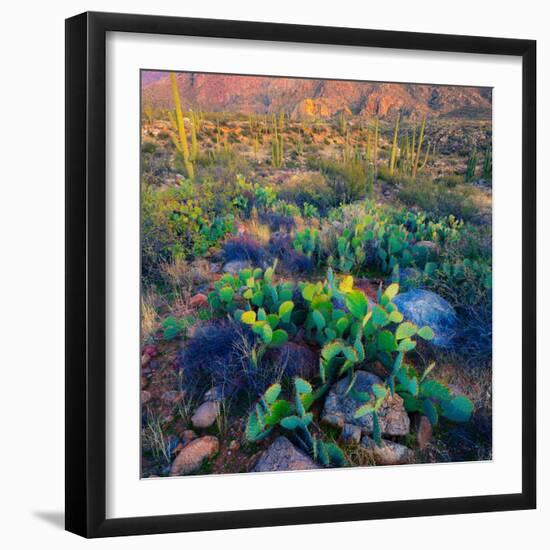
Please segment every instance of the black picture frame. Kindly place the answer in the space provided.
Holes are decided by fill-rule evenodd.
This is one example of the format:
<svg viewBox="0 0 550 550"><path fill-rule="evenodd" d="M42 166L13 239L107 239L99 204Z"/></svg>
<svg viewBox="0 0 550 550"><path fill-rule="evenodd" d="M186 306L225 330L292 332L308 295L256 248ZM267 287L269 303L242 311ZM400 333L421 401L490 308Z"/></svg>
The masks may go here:
<svg viewBox="0 0 550 550"><path fill-rule="evenodd" d="M104 13L84 13L66 20L66 529L84 537L99 537L377 519L529 509L536 507L536 122L536 41L526 40L248 22ZM106 35L107 31L280 41L285 42L364 46L412 50L492 54L520 57L523 66L522 177L523 244L522 249L523 302L522 323L522 489L521 493L449 498L254 510L106 519L106 440L106 333L106 160L105 145Z"/></svg>

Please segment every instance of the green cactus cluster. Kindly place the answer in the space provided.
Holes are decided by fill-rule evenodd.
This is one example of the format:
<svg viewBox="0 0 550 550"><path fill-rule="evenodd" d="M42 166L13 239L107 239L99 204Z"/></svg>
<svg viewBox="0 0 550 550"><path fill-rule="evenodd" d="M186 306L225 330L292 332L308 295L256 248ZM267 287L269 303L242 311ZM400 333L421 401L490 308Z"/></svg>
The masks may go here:
<svg viewBox="0 0 550 550"><path fill-rule="evenodd" d="M311 415L307 412L312 403L323 396L336 381L345 377L347 381L347 393L359 403L354 416L373 415L374 440L380 445L378 411L387 395L397 393L407 400L409 407L433 407L437 414L459 423L468 420L472 410L471 402L463 396L445 398L442 392L436 396L427 393L436 386L432 380L424 382L428 372L420 378L413 368L406 364L406 354L416 348L416 338L431 340L435 335L429 326L419 327L405 319L393 302L400 286L394 283L378 293L378 303L371 306L368 299L362 291L354 288L352 275L338 280L330 269L326 281L314 283L299 283L298 287L304 301L305 309L297 308L291 300L282 303L276 313L268 314L262 305L258 310L263 312L261 321L255 310L237 311L234 316L253 328L253 332L260 335L266 345L271 344L272 327L293 325L292 333L303 326L306 339L320 346L320 360L319 383L315 389L307 382L296 379L295 402L280 404L277 400L280 392L276 385L271 387L251 413L246 436L253 441L264 438L277 424L289 431L296 430L301 446L317 457L326 451L322 444L314 442L307 428L311 421ZM374 386L370 392L362 392L354 388L357 372L362 366L373 361L380 361L388 373L383 384ZM268 337L264 339L264 327L271 322ZM253 274L248 286L256 286ZM435 422L436 418L430 409L429 419ZM260 297L255 304L263 303Z"/></svg>
<svg viewBox="0 0 550 550"><path fill-rule="evenodd" d="M398 264L401 267L414 266L424 269L427 259L425 250L415 245L420 241L431 241L443 247L458 240L463 223L452 215L435 220L428 220L425 214L397 210L390 213L367 200L364 204L364 215L357 217L346 227L337 232L332 245L330 240L317 251L318 265L325 259L327 265L343 273L361 273L366 269L375 267L384 273L390 274ZM299 251L305 250L304 242L310 233L297 232L298 237L294 242L294 248ZM367 263L373 261L369 249L376 252L373 265ZM319 243L323 242L320 238Z"/></svg>
<svg viewBox="0 0 550 550"><path fill-rule="evenodd" d="M462 395L453 396L448 386L441 382L427 377L436 364L432 363L420 376L413 367L402 366L399 371L397 390L404 400L404 406L408 412L418 412L425 415L433 426L437 425L440 417L444 417L454 422L465 422L469 420L473 411L473 404L466 396Z"/></svg>
<svg viewBox="0 0 550 550"><path fill-rule="evenodd" d="M249 414L245 432L246 438L252 442L260 441L269 435L278 426L303 450L322 465L326 467L341 467L346 465L345 455L335 442L326 442L311 434L310 427L313 421L313 415L309 409L314 400L311 384L302 378L294 378L294 395L292 400L278 399L283 389L279 383L271 385L265 392Z"/></svg>
<svg viewBox="0 0 550 550"><path fill-rule="evenodd" d="M303 217L306 219L320 218L320 213L317 207L314 205L307 202L304 202L302 210L303 212Z"/></svg>
<svg viewBox="0 0 550 550"><path fill-rule="evenodd" d="M300 231L296 231L294 237L293 246L295 250L313 259L318 265L320 261L320 251L321 247L320 234L319 230L314 228L307 227Z"/></svg>

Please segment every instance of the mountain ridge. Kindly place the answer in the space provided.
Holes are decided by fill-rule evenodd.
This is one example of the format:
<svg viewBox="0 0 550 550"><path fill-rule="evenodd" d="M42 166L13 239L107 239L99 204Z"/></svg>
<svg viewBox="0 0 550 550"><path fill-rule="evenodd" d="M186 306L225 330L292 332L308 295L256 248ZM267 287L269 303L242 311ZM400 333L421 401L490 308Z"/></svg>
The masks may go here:
<svg viewBox="0 0 550 550"><path fill-rule="evenodd" d="M177 74L178 87L184 108L199 108L206 111L228 111L246 114L266 114L284 112L292 118L327 118L343 112L351 116L390 118L401 112L402 116L414 119L425 115L434 117L459 115L463 112L474 118L491 118L492 88L448 86L421 84L409 84L282 77L251 76L189 72ZM144 107L173 108L172 92L169 72L151 71L142 71L142 102Z"/></svg>

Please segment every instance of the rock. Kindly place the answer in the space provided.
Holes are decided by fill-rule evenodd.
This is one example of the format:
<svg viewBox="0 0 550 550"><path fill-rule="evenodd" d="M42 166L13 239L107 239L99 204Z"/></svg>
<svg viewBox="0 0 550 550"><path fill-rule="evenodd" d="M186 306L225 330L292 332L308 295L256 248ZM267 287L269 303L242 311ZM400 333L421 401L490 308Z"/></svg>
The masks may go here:
<svg viewBox="0 0 550 550"><path fill-rule="evenodd" d="M178 454L171 466L170 475L176 476L189 474L199 469L205 460L215 455L219 450L219 442L217 438L213 436L205 436L192 441L184 447Z"/></svg>
<svg viewBox="0 0 550 550"><path fill-rule="evenodd" d="M180 439L182 445L185 446L197 438L197 434L192 430L186 430L181 434Z"/></svg>
<svg viewBox="0 0 550 550"><path fill-rule="evenodd" d="M208 299L207 296L201 293L199 293L195 295L190 299L190 306L195 309L205 309L209 307Z"/></svg>
<svg viewBox="0 0 550 550"><path fill-rule="evenodd" d="M218 415L219 411L219 404L215 401L207 401L200 405L197 409L191 419L192 423L195 428L207 428L213 425Z"/></svg>
<svg viewBox="0 0 550 550"><path fill-rule="evenodd" d="M444 348L452 346L452 342L457 332L457 325L458 321L456 313L454 309L445 299L431 291L416 289L397 295L393 300L394 303L407 319L420 327L426 325L432 328L435 334L434 339L430 341L435 346Z"/></svg>
<svg viewBox="0 0 550 550"><path fill-rule="evenodd" d="M365 436L361 442L361 445L371 451L376 465L384 466L387 465L396 465L411 464L415 462L414 452L405 446L394 442L382 439L381 445L379 448L370 437Z"/></svg>
<svg viewBox="0 0 550 550"><path fill-rule="evenodd" d="M354 443L358 444L360 442L362 433L361 427L351 424L344 424L341 434L341 438L344 443Z"/></svg>
<svg viewBox="0 0 550 550"><path fill-rule="evenodd" d="M223 271L230 274L234 275L238 274L241 270L252 267L251 266L250 262L246 260L233 260L226 263L223 267Z"/></svg>
<svg viewBox="0 0 550 550"><path fill-rule="evenodd" d="M358 426L364 434L371 434L373 430L373 422L372 415L368 414L360 418L354 418L354 412L362 404L349 396L344 395L347 389L348 381L344 378L332 387L326 399L322 419L324 423L343 429L346 424ZM410 421L403 404L403 399L397 394L392 396L388 394L378 411L381 433L395 436L408 434L410 429ZM371 392L372 384L382 384L383 380L374 374L363 371L358 371L354 388L362 392Z"/></svg>
<svg viewBox="0 0 550 550"><path fill-rule="evenodd" d="M252 471L257 472L282 471L291 470L307 470L320 468L309 456L308 456L300 450L295 447L286 437L280 435L260 457Z"/></svg>
<svg viewBox="0 0 550 550"><path fill-rule="evenodd" d="M432 426L429 420L426 416L422 415L418 423L417 434L417 442L421 450L424 450L430 442L432 435Z"/></svg>
<svg viewBox="0 0 550 550"><path fill-rule="evenodd" d="M174 452L176 454L178 454L184 447L184 445L180 442L177 446Z"/></svg>
<svg viewBox="0 0 550 550"><path fill-rule="evenodd" d="M143 405L147 403L151 400L152 396L150 392L145 390L142 390L141 393L141 404Z"/></svg>

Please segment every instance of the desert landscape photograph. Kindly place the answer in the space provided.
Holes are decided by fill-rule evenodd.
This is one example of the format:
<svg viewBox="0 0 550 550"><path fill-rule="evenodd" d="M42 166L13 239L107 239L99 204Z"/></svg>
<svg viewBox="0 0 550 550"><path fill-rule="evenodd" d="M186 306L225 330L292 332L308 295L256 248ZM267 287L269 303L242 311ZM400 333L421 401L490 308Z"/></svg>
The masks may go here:
<svg viewBox="0 0 550 550"><path fill-rule="evenodd" d="M141 373L141 478L339 468L392 466L492 460L492 88L142 70L140 128L141 164L141 310Z"/></svg>

